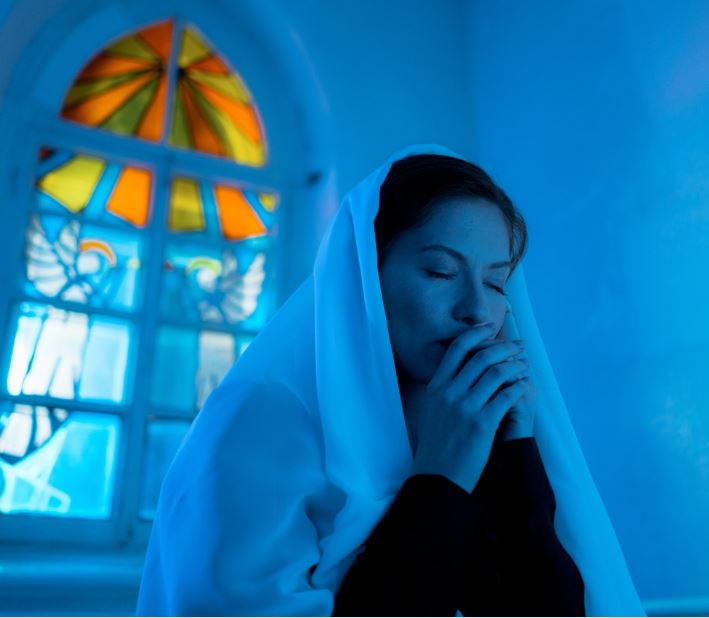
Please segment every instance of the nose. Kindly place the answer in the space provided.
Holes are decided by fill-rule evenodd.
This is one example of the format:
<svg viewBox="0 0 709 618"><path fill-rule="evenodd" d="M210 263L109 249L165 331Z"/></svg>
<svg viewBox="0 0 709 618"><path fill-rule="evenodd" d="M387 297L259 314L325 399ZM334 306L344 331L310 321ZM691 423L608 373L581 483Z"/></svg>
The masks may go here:
<svg viewBox="0 0 709 618"><path fill-rule="evenodd" d="M466 287L466 292L460 300L456 308L457 313L456 318L463 322L468 326L474 326L491 320L491 315L485 297L483 287L481 283L475 283Z"/></svg>

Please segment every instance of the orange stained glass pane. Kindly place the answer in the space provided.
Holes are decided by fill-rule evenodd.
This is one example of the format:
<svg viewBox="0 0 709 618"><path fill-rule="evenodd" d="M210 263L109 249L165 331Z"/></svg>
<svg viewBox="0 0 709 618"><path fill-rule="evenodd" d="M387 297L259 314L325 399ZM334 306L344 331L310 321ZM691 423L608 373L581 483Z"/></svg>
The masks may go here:
<svg viewBox="0 0 709 618"><path fill-rule="evenodd" d="M108 211L139 227L146 226L149 208L151 176L147 170L133 167L126 167L121 174L114 188L106 207Z"/></svg>
<svg viewBox="0 0 709 618"><path fill-rule="evenodd" d="M143 40L157 53L164 63L167 63L170 56L172 36L172 22L168 21L143 29L137 35Z"/></svg>
<svg viewBox="0 0 709 618"><path fill-rule="evenodd" d="M215 56L209 56L191 65L189 70L196 71L203 71L226 75L230 73L229 69L220 59Z"/></svg>
<svg viewBox="0 0 709 618"><path fill-rule="evenodd" d="M240 190L231 187L215 185L215 196L218 206L223 236L230 240L236 240L266 235L267 229L250 206Z"/></svg>
<svg viewBox="0 0 709 618"><path fill-rule="evenodd" d="M217 138L209 125L202 116L193 99L189 86L185 82L181 82L179 90L185 108L187 124L194 146L201 151L224 156L226 152L223 146Z"/></svg>
<svg viewBox="0 0 709 618"><path fill-rule="evenodd" d="M163 131L164 111L166 103L167 85L167 75L163 72L160 81L157 93L144 116L137 131L137 135L146 139L156 141L160 140Z"/></svg>
<svg viewBox="0 0 709 618"><path fill-rule="evenodd" d="M138 77L134 80L85 101L73 107L62 110L62 116L75 121L93 126L98 126L149 82L155 79L155 73L151 72Z"/></svg>

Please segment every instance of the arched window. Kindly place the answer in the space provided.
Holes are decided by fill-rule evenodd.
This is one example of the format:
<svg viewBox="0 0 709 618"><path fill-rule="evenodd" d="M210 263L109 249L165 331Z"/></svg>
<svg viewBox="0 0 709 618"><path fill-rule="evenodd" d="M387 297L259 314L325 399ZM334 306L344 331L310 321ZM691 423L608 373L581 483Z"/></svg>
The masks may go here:
<svg viewBox="0 0 709 618"><path fill-rule="evenodd" d="M59 115L52 120L58 136L69 125L82 127L79 140L44 140L37 145L19 271L9 285L0 407L0 514L74 522L76 532L89 520L108 524L99 536L108 541L123 538L134 521L151 521L164 471L191 421L207 397L275 309L277 248L282 188L260 173L269 163L269 147L257 104L237 70L192 23L166 18L112 40L84 66L66 92ZM124 488L121 514L116 509L118 485Z"/></svg>

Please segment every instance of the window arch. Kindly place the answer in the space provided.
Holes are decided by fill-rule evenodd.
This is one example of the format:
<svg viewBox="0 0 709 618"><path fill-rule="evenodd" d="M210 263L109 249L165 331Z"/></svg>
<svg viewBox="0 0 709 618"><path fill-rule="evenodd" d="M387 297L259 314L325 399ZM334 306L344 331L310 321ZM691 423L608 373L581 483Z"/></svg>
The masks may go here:
<svg viewBox="0 0 709 618"><path fill-rule="evenodd" d="M159 485L170 458L201 404L272 313L275 306L282 188L271 177L247 171L267 168L269 156L261 114L245 82L193 24L176 19L157 20L115 39L86 63L65 93L55 126L79 125L96 133L77 133L86 140L44 139L37 147L19 276L12 290L4 340L9 341L2 363L4 396L0 408L0 513L48 517L75 522L77 531L86 520L111 523L104 539L115 539L116 521L134 518L149 522L155 507ZM134 513L117 513L116 496L121 486L130 487L129 467L139 494L126 502ZM140 465L127 465L128 458L139 459Z"/></svg>

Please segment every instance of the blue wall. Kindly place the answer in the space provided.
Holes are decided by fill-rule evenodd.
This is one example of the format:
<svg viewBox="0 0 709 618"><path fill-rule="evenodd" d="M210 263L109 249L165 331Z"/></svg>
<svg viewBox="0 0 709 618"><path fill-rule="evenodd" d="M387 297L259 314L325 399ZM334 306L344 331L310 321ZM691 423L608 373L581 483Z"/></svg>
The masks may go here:
<svg viewBox="0 0 709 618"><path fill-rule="evenodd" d="M705 273L709 255L709 4L700 0L679 3L608 0L589 2L536 1L469 2L469 59L473 89L474 155L506 188L527 217L531 236L525 271L542 334L588 462L613 522L642 600L695 597L694 607L709 599L709 380L709 328L706 321L709 287Z"/></svg>

